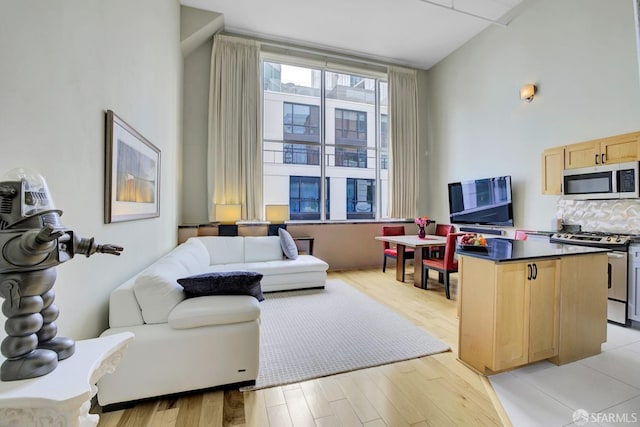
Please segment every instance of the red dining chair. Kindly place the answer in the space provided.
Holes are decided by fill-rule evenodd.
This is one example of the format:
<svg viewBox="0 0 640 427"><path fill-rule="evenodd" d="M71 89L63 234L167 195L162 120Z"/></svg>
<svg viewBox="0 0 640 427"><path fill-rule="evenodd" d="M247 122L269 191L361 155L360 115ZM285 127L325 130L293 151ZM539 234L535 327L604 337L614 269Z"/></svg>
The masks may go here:
<svg viewBox="0 0 640 427"><path fill-rule="evenodd" d="M431 269L439 272L439 281L440 283L444 282L445 288L446 298L450 300L450 274L458 271L458 262L454 257L456 250L457 237L467 233L449 233L446 238L446 241L444 249L444 256L442 259L432 258L424 259L422 267L422 281L421 286L423 289L427 289L428 276L429 269Z"/></svg>
<svg viewBox="0 0 640 427"><path fill-rule="evenodd" d="M528 230L517 230L515 231L514 240L527 240L528 235L527 234Z"/></svg>
<svg viewBox="0 0 640 427"><path fill-rule="evenodd" d="M445 237L454 231L454 226L449 224L436 224L435 235ZM429 258L438 258L442 259L444 255L443 247L430 247L429 250Z"/></svg>
<svg viewBox="0 0 640 427"><path fill-rule="evenodd" d="M383 242L383 272L387 271L386 270L386 264L387 258L397 258L397 248L393 246L388 242ZM394 236L405 235L405 226L382 226L382 236ZM405 261L414 257L414 249L410 248L405 248Z"/></svg>

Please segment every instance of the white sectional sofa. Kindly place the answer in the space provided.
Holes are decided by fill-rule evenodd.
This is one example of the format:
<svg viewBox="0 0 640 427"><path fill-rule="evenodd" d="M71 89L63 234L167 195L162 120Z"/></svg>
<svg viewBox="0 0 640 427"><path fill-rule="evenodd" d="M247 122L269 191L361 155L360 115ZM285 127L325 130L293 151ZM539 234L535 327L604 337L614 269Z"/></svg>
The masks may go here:
<svg viewBox="0 0 640 427"><path fill-rule="evenodd" d="M233 384L252 384L257 377L259 362L259 328L260 304L256 298L246 295L228 295L206 296L185 299L183 288L177 283L178 279L203 273L240 270L257 272L263 275L261 283L263 292L324 287L328 263L309 255L300 255L295 259L288 259L284 256L279 236L248 236L244 237L197 237L191 238L115 289L111 295L109 305L109 328L101 335L108 335L130 330L135 335L116 371L102 377L98 384L98 403L103 406L163 395Z"/></svg>

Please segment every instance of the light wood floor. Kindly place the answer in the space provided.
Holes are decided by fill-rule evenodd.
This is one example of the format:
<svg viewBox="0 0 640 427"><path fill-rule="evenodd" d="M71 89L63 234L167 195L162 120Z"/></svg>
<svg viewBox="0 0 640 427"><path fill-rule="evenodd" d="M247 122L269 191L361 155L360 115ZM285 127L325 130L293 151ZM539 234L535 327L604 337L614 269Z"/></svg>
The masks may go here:
<svg viewBox="0 0 640 427"><path fill-rule="evenodd" d="M450 345L453 351L412 360L327 377L290 385L242 393L236 390L216 391L197 393L139 403L130 409L101 414L99 427L116 426L206 426L223 427L349 426L386 427L465 426L497 426L510 424L488 381L457 361L456 280L452 289L452 300L446 300L442 286L438 285L433 272L429 282L430 289L426 291L413 287L411 266L405 283L396 282L393 267L382 274L380 269L355 270L329 273L329 278L341 279L379 301L394 309L433 335Z"/></svg>

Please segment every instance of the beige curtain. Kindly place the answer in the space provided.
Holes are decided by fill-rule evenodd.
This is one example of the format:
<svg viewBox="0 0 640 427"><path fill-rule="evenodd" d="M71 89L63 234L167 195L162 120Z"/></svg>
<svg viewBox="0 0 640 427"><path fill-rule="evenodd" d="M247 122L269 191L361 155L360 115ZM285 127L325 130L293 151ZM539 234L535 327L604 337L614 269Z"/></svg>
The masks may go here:
<svg viewBox="0 0 640 427"><path fill-rule="evenodd" d="M242 220L256 220L262 217L262 188L261 110L259 44L255 41L224 35L215 35L211 60L211 79L209 101L208 169L209 216L213 222L213 204L242 204Z"/></svg>
<svg viewBox="0 0 640 427"><path fill-rule="evenodd" d="M389 189L389 216L393 218L412 218L416 216L417 206L416 200L418 195L417 188L418 123L417 104L417 76L416 71L397 67L388 67L389 102L390 168Z"/></svg>

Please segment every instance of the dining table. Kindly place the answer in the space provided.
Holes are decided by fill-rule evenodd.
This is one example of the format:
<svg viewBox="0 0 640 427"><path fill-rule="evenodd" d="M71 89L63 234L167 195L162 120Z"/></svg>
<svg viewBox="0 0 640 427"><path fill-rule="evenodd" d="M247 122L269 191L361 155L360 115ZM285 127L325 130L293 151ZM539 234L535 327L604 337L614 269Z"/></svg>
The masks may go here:
<svg viewBox="0 0 640 427"><path fill-rule="evenodd" d="M420 237L416 235L400 235L396 236L376 236L374 239L391 243L396 245L397 254L396 261L396 280L404 283L405 277L405 266L406 248L414 248L414 286L418 287L422 287L422 262L424 258L424 249L430 247L446 245L446 236L428 235L424 237Z"/></svg>

